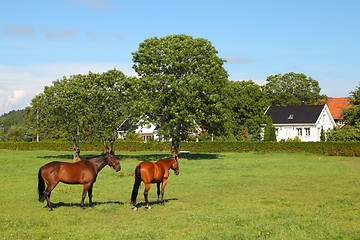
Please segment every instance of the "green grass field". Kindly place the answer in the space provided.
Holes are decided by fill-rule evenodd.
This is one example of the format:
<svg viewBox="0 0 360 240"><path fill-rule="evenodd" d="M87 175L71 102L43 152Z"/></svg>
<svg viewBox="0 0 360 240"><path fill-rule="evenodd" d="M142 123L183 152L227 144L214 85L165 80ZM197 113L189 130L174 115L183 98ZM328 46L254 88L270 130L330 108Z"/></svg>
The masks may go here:
<svg viewBox="0 0 360 240"><path fill-rule="evenodd" d="M68 185L61 183L52 192L51 200L54 204L54 211L48 212L45 203L38 202L37 187L37 170L46 163L54 160L71 161L71 152L39 151L16 151L0 150L0 239L266 239L360 239L360 158L334 157L305 154L274 154L251 153L191 154L180 162L180 173L177 177L172 171L165 192L165 207L157 204L156 185L152 185L149 194L152 209L148 210L143 206L143 184L138 195L139 211L133 211L129 201L134 180L132 173L136 165L143 160L155 160L168 156L165 152L116 152L121 162L122 170L117 173L107 166L99 173L93 192L94 207L90 208L86 198L86 210L82 210L79 205L81 199L82 185ZM85 152L84 155L99 154L98 152Z"/></svg>

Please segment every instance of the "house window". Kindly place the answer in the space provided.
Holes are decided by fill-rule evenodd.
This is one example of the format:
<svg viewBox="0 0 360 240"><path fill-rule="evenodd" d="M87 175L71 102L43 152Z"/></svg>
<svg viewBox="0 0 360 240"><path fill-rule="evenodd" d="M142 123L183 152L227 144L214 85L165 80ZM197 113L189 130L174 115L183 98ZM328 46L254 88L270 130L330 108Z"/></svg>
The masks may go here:
<svg viewBox="0 0 360 240"><path fill-rule="evenodd" d="M302 136L302 128L297 128L297 134L298 136Z"/></svg>
<svg viewBox="0 0 360 240"><path fill-rule="evenodd" d="M306 136L310 136L310 128L305 128L305 134Z"/></svg>
<svg viewBox="0 0 360 240"><path fill-rule="evenodd" d="M277 137L279 133L279 129L277 128L275 128L275 134Z"/></svg>

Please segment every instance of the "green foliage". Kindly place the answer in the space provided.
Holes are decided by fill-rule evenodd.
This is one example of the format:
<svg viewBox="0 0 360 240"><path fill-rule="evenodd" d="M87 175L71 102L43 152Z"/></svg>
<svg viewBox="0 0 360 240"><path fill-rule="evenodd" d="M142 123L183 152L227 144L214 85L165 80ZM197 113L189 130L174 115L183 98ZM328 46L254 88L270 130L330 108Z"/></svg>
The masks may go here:
<svg viewBox="0 0 360 240"><path fill-rule="evenodd" d="M271 75L266 79L267 83L263 88L264 93L271 102L271 106L283 106L300 105L303 101L307 104L312 105L327 97L319 94L321 89L318 82L310 77L308 77L304 74L290 72L286 74Z"/></svg>
<svg viewBox="0 0 360 240"><path fill-rule="evenodd" d="M211 141L189 142L180 142L180 150L190 151L190 153L211 153L234 152L286 152L290 153L303 152L318 154L322 154L334 156L360 156L360 142L332 142L328 141L324 142L303 142L294 140L288 141L273 142L259 141ZM0 142L0 149L23 150L31 151L38 150L50 150L65 151L71 149L72 145L70 141L42 141L40 142ZM158 151L171 152L171 142L149 142L145 143L137 140L135 141L118 141L114 143L114 149L117 151ZM82 151L104 151L103 143L99 142L82 142Z"/></svg>
<svg viewBox="0 0 360 240"><path fill-rule="evenodd" d="M264 141L276 141L276 137L275 128L273 125L273 122L270 116L268 116L266 120L266 125L264 129Z"/></svg>
<svg viewBox="0 0 360 240"><path fill-rule="evenodd" d="M74 143L74 147L79 147L79 142L81 138L96 139L109 139L113 140L117 129L125 118L129 118L128 104L130 104L127 91L130 87L131 82L122 72L115 70L111 70L101 74L90 73L86 75L74 75L69 78L65 77L61 80L54 81L52 86L44 88L44 92L35 97L32 101L31 106L27 109L29 118L38 134L47 132L42 139L62 139L67 136L60 134L56 130L70 134ZM54 129L50 133L49 129Z"/></svg>
<svg viewBox="0 0 360 240"><path fill-rule="evenodd" d="M144 121L149 121L161 127L159 130L159 134L163 135L165 139L172 139L175 149L178 141L187 139L189 132L195 131L198 124L205 128L211 133L218 134L224 131L224 125L226 114L226 109L224 106L224 88L227 81L227 73L223 67L224 60L220 59L217 55L218 53L209 41L201 38L194 38L184 35L174 35L161 38L150 38L139 44L139 50L133 53L134 70L140 75L138 90L138 94L142 96L140 108L138 112L142 114Z"/></svg>
<svg viewBox="0 0 360 240"><path fill-rule="evenodd" d="M322 142L326 140L326 135L324 130L323 127L321 128L320 139Z"/></svg>
<svg viewBox="0 0 360 240"><path fill-rule="evenodd" d="M357 88L355 91L351 92L351 94L349 98L350 102L352 105L350 108L346 109L344 109L342 113L342 117L344 118L344 122L352 126L360 126L360 86L357 86Z"/></svg>
<svg viewBox="0 0 360 240"><path fill-rule="evenodd" d="M327 137L327 141L360 141L360 127L359 125L355 126L347 125L340 128L336 127L327 131L326 135Z"/></svg>
<svg viewBox="0 0 360 240"><path fill-rule="evenodd" d="M26 115L26 111L24 110L14 110L0 116L0 132L2 131L6 133L8 132L11 127L25 127L26 125L24 121L25 115Z"/></svg>
<svg viewBox="0 0 360 240"><path fill-rule="evenodd" d="M264 113L269 104L265 98L260 86L251 81L231 81L226 85L227 98L226 102L228 107L230 111L230 115L229 124L227 127L229 131L231 131L234 136L238 136L238 140L244 140L245 138L251 140L260 140L260 136L261 126L265 120ZM246 136L244 139L244 129L246 129Z"/></svg>

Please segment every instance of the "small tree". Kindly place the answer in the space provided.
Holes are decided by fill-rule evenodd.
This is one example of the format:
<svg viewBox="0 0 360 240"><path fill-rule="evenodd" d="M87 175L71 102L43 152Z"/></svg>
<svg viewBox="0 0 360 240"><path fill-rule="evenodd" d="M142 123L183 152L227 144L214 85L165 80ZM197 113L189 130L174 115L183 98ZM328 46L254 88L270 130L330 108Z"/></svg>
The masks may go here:
<svg viewBox="0 0 360 240"><path fill-rule="evenodd" d="M275 128L273 125L273 122L270 116L268 116L266 120L266 125L264 131L264 141L276 141L276 137Z"/></svg>
<svg viewBox="0 0 360 240"><path fill-rule="evenodd" d="M322 126L320 136L320 141L326 141L326 137L325 132L323 128Z"/></svg>

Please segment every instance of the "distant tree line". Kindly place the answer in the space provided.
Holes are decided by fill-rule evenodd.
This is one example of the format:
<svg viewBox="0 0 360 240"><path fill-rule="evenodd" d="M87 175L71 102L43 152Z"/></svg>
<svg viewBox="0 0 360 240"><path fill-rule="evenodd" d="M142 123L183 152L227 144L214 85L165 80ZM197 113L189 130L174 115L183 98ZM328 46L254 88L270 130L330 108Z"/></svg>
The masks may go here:
<svg viewBox="0 0 360 240"><path fill-rule="evenodd" d="M200 127L205 130L198 137L202 140L259 141L261 128L267 122L264 113L268 106L299 105L303 102L310 104L320 103L326 96L320 94L320 88L317 81L301 73L289 73L270 76L266 79L266 84L261 86L251 81L230 81L223 65L225 61L217 56L218 52L208 40L184 35L174 35L166 37L146 39L133 54L134 69L139 77L129 77L115 69L99 74L90 72L85 75L75 75L54 81L53 85L45 87L44 91L32 99L31 106L27 108L28 129L33 130L31 140L68 139L74 142L74 158L78 156L80 140L103 140L104 146L115 141L117 131L123 120L128 120L135 127L140 124L152 123L159 126L159 133L164 140L172 140L172 152L175 157L178 153L179 142L195 140L188 134Z"/></svg>

